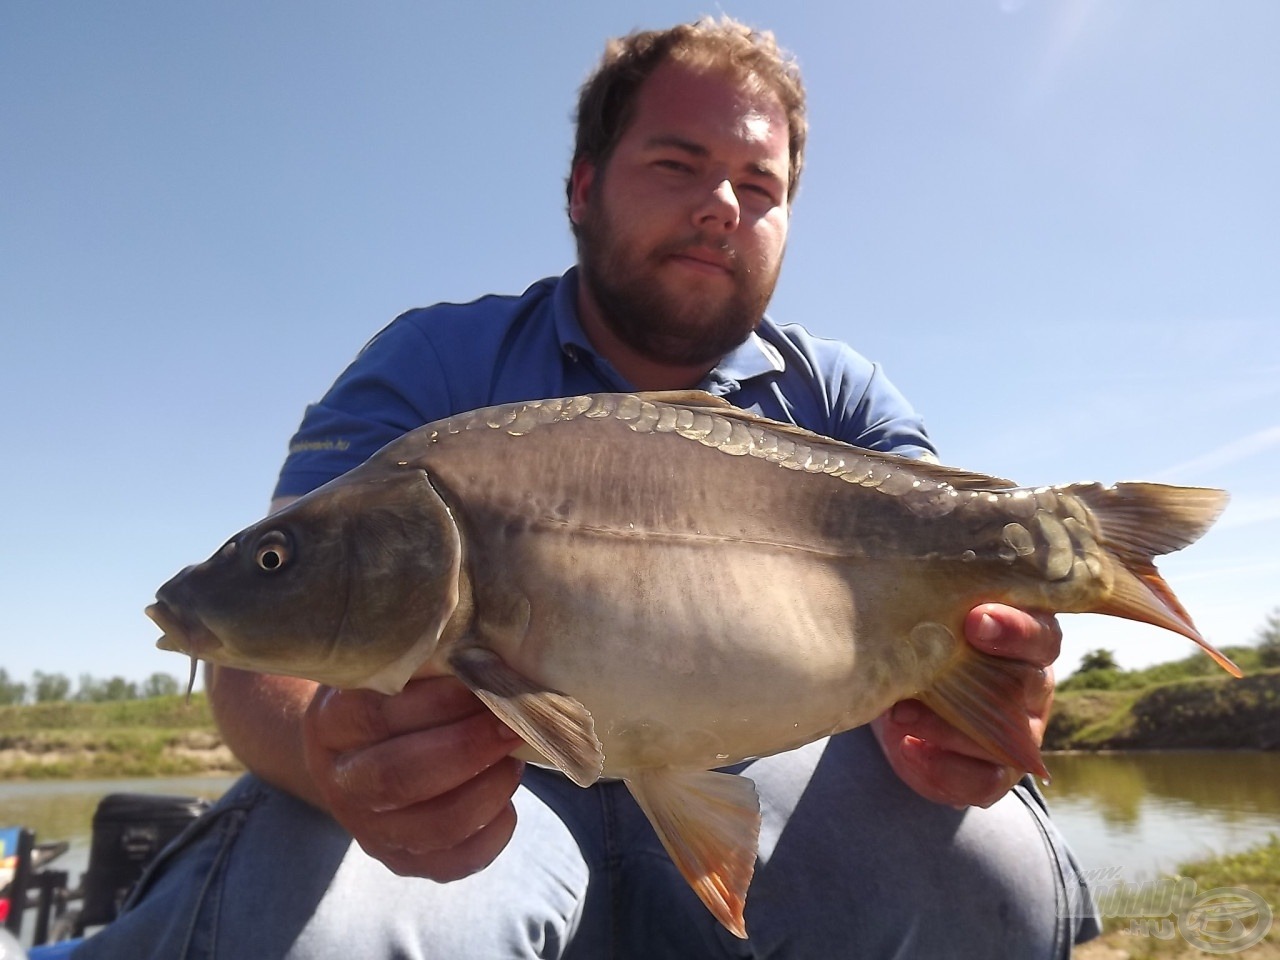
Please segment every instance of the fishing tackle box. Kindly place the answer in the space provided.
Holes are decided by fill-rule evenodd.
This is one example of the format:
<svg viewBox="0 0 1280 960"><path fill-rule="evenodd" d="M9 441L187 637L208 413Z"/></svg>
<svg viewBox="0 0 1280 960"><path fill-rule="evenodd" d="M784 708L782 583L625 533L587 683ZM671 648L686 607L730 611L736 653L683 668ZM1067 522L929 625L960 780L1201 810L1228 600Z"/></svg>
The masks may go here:
<svg viewBox="0 0 1280 960"><path fill-rule="evenodd" d="M94 815L88 870L83 876L83 906L77 925L79 929L108 923L115 919L121 906L147 866L163 848L211 805L207 800L191 797L123 793L106 795L100 802Z"/></svg>

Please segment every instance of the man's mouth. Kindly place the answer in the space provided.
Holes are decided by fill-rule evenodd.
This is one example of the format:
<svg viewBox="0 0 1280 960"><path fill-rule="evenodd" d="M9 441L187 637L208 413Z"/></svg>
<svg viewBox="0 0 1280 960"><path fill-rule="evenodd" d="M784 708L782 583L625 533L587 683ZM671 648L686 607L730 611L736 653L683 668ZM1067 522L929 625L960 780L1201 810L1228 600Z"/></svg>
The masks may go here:
<svg viewBox="0 0 1280 960"><path fill-rule="evenodd" d="M733 276L735 272L734 261L731 255L700 247L687 248L670 255L670 259L689 269L711 276Z"/></svg>

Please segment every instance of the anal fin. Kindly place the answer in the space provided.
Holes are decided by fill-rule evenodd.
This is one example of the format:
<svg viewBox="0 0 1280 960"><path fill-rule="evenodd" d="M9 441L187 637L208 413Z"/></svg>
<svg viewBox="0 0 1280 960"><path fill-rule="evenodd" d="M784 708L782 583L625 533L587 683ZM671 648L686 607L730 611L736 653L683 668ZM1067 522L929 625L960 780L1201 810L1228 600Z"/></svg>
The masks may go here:
<svg viewBox="0 0 1280 960"><path fill-rule="evenodd" d="M1028 662L985 654L962 642L957 645L956 653L934 678L930 687L915 695L945 720L962 731L1006 764L1031 773L1046 780L1050 778L1024 708L1025 692L1041 670Z"/></svg>
<svg viewBox="0 0 1280 960"><path fill-rule="evenodd" d="M711 771L680 771L660 769L643 771L625 781L680 872L713 915L734 935L746 939L743 911L748 887L754 872L761 820L758 796L753 781L741 776Z"/></svg>
<svg viewBox="0 0 1280 960"><path fill-rule="evenodd" d="M604 763L603 748L595 734L593 718L585 706L573 697L540 687L512 668L494 652L480 647L463 647L449 658L450 668L501 720L513 729L553 765L580 786L589 786L600 777Z"/></svg>

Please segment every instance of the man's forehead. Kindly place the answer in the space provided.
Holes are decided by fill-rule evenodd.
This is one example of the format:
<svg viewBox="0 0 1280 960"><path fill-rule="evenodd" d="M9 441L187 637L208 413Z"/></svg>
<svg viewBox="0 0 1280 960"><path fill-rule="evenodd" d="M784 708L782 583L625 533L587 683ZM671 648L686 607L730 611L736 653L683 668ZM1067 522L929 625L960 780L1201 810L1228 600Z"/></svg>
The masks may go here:
<svg viewBox="0 0 1280 960"><path fill-rule="evenodd" d="M775 129L775 119L763 111L752 109L745 113L740 120L740 133L743 138L750 141L763 141L768 139Z"/></svg>
<svg viewBox="0 0 1280 960"><path fill-rule="evenodd" d="M789 142L789 126L785 110L778 96L766 87L722 70L700 69L668 61L657 67L640 88L637 98L637 108L630 125L646 139L661 133L682 134L694 143L706 137L729 135L753 145L787 151Z"/></svg>

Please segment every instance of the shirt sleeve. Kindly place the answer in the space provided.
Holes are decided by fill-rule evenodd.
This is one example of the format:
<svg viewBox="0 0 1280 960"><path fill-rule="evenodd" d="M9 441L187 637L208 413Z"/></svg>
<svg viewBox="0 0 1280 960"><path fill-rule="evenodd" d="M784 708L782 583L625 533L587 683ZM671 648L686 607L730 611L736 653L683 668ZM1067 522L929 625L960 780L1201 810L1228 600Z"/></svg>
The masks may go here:
<svg viewBox="0 0 1280 960"><path fill-rule="evenodd" d="M309 405L291 442L273 496L300 496L360 464L387 443L424 424L448 415L450 407L447 386L436 351L422 330L404 315L382 330L360 352L320 401Z"/></svg>
<svg viewBox="0 0 1280 960"><path fill-rule="evenodd" d="M862 387L861 391L839 390L836 395L839 402L833 412L839 438L864 448L911 457L938 461L936 449L925 428L923 419L884 373L879 364L868 363L870 369L868 376L846 379L844 386Z"/></svg>
<svg viewBox="0 0 1280 960"><path fill-rule="evenodd" d="M779 355L773 369L758 379L767 385L767 392L753 392L748 399L759 403L761 411L858 447L917 458L936 459L936 452L921 417L879 366L842 341L812 335L801 324L777 324L767 317L757 332Z"/></svg>

